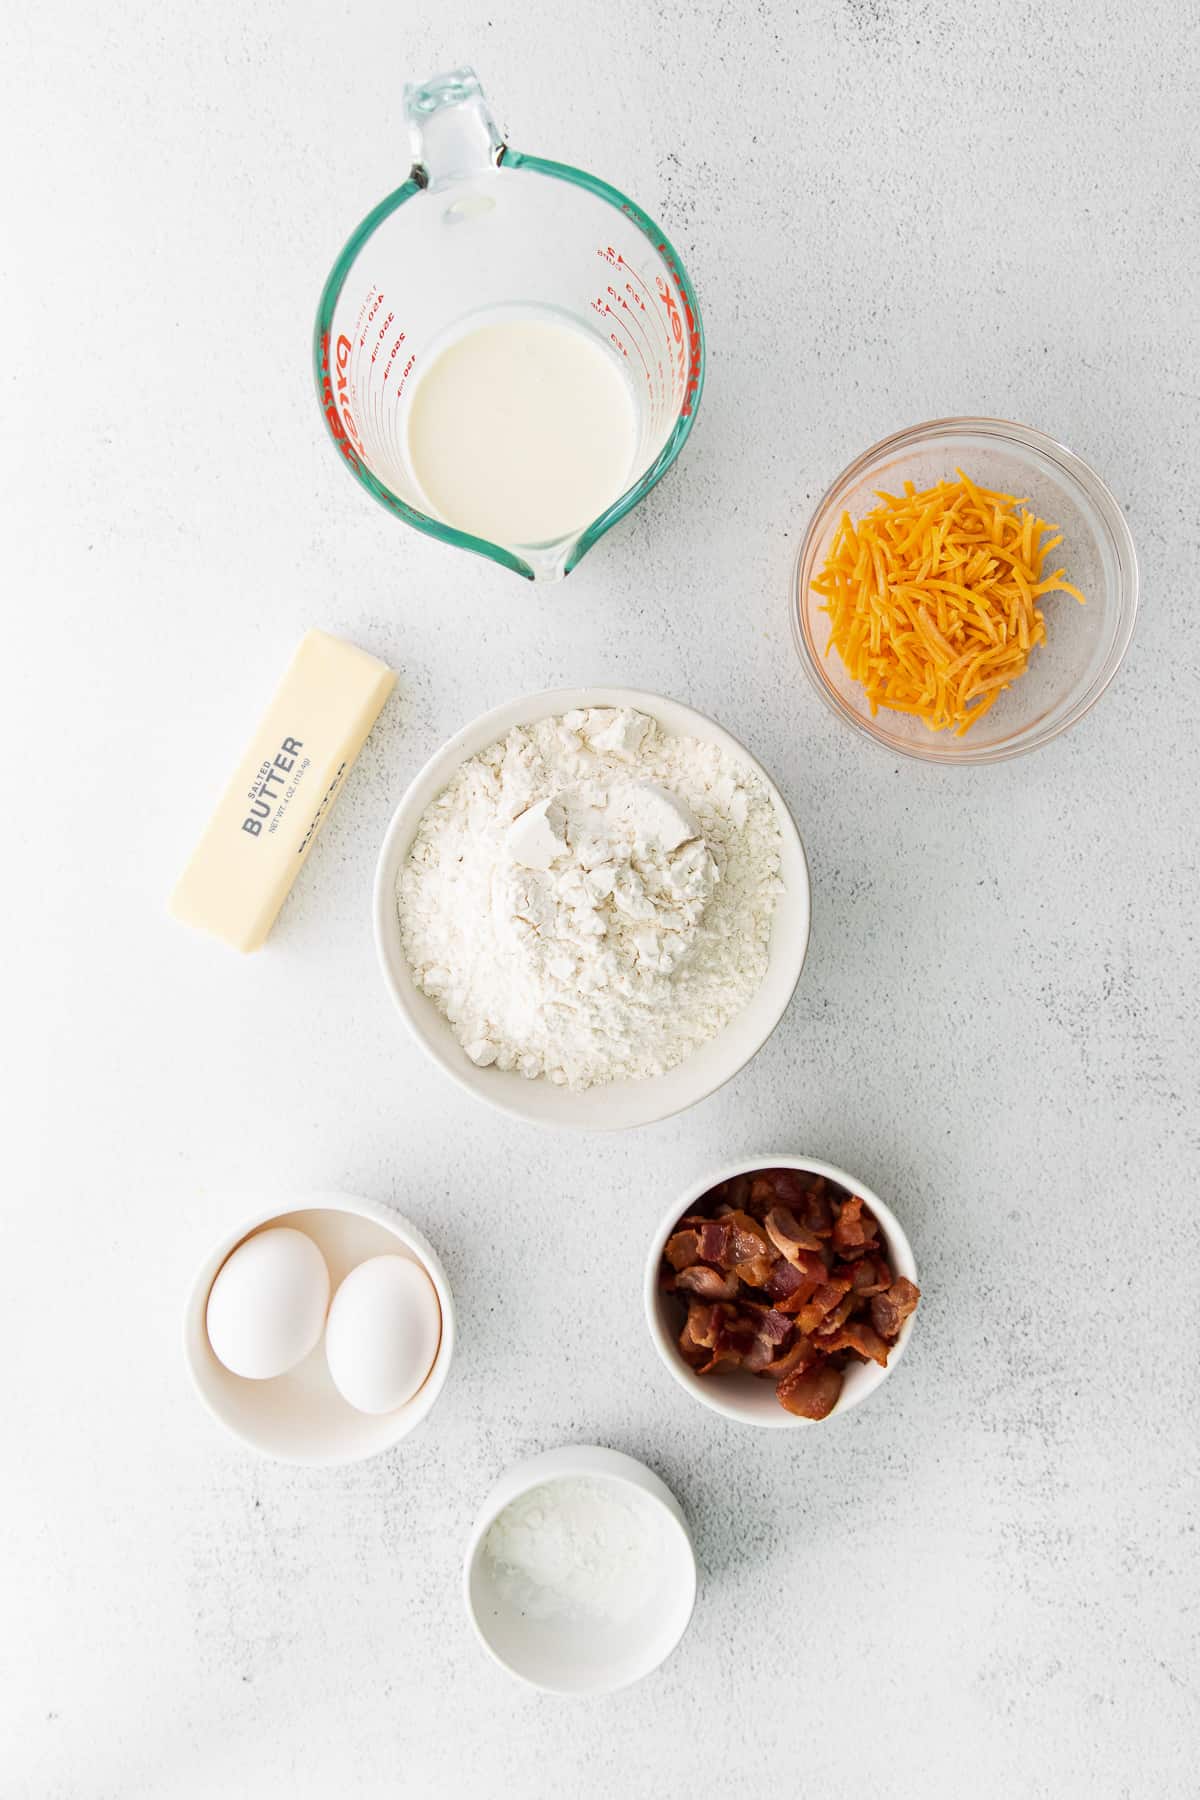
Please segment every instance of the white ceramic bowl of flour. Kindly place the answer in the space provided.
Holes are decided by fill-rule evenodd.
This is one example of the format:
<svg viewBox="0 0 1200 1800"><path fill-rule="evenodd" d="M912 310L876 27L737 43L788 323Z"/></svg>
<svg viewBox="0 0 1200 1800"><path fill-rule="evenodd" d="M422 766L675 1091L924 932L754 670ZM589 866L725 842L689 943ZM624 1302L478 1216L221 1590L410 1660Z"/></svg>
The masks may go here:
<svg viewBox="0 0 1200 1800"><path fill-rule="evenodd" d="M612 1692L648 1675L671 1654L687 1629L696 1597L697 1573L690 1531L676 1498L656 1474L634 1458L601 1446L567 1446L535 1456L510 1469L496 1485L476 1520L464 1561L464 1597L468 1615L483 1649L507 1672L545 1692L582 1695Z"/></svg>
<svg viewBox="0 0 1200 1800"><path fill-rule="evenodd" d="M810 898L807 865L797 828L780 793L758 761L723 728L692 709L668 698L621 688L547 691L516 700L476 719L446 743L415 778L393 815L380 852L374 891L375 935L385 982L402 1015L423 1049L458 1083L493 1106L533 1123L602 1132L655 1123L699 1102L735 1075L765 1043L788 1005L804 963L810 930ZM462 764L504 738L514 728L588 708L628 708L651 716L668 736L690 738L716 745L754 773L765 787L778 826L781 888L772 918L765 976L745 1006L712 1038L663 1073L640 1079L615 1080L576 1090L493 1066L479 1067L472 1061L432 999L417 985L403 945L396 886L427 808L447 788Z"/></svg>

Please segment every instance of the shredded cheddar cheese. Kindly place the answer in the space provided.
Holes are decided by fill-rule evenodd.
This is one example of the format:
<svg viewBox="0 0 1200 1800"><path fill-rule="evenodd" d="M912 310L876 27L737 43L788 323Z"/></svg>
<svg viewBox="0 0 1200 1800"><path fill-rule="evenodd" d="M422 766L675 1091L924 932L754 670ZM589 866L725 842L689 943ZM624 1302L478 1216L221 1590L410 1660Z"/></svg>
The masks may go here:
<svg viewBox="0 0 1200 1800"><path fill-rule="evenodd" d="M953 728L962 737L1026 668L1031 650L1045 641L1045 621L1037 600L1047 593L1062 590L1084 604L1084 594L1065 580L1062 568L1043 574L1045 558L1062 540L1055 527L1035 517L1025 500L977 486L957 469L958 479L918 492L906 481L903 496L876 490L881 504L855 524L844 512L822 571L811 584L832 624L828 650L836 648L850 676L864 686L874 715L880 706L919 717L932 731Z"/></svg>

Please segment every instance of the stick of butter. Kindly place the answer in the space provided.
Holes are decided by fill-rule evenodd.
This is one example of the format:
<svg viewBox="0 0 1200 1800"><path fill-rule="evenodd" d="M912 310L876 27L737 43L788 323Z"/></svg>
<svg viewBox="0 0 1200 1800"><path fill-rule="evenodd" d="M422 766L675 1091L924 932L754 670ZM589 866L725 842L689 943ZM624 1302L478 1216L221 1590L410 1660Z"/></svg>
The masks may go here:
<svg viewBox="0 0 1200 1800"><path fill-rule="evenodd" d="M178 920L213 933L243 953L262 946L328 812L394 685L395 673L365 651L318 630L306 634L171 898L170 910Z"/></svg>

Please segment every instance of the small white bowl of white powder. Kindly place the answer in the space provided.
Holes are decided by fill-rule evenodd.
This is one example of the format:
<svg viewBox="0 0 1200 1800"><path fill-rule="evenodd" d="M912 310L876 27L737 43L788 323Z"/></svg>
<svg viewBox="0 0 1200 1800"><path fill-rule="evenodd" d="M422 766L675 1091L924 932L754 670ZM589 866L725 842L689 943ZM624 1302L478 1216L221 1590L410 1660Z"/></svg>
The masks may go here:
<svg viewBox="0 0 1200 1800"><path fill-rule="evenodd" d="M421 771L396 810L381 851L375 886L376 939L388 989L423 1048L456 1080L493 1105L534 1122L604 1131L652 1123L690 1106L722 1085L756 1053L781 1018L801 972L809 936L809 885L803 846L785 803L761 765L721 727L677 702L629 689L591 689L531 695L483 716L447 743Z"/></svg>
<svg viewBox="0 0 1200 1800"><path fill-rule="evenodd" d="M464 1562L464 1594L469 1617L484 1648L508 1672L541 1690L563 1694L598 1694L624 1687L655 1670L677 1646L692 1616L697 1584L695 1557L686 1520L671 1491L649 1468L625 1454L597 1446L570 1446L536 1456L510 1469L492 1492L476 1523Z"/></svg>

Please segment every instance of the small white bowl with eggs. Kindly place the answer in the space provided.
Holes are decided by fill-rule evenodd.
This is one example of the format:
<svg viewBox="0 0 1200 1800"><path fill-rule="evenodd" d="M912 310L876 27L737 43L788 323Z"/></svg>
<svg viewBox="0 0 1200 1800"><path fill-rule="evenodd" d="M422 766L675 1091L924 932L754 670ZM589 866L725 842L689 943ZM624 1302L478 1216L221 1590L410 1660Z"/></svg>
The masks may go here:
<svg viewBox="0 0 1200 1800"><path fill-rule="evenodd" d="M185 1354L198 1394L215 1418L248 1446L275 1460L318 1466L343 1464L371 1457L405 1438L428 1415L445 1385L454 1351L455 1315L449 1283L437 1253L416 1226L387 1206L363 1197L315 1192L281 1196L250 1214L216 1246L197 1276L184 1313Z"/></svg>

